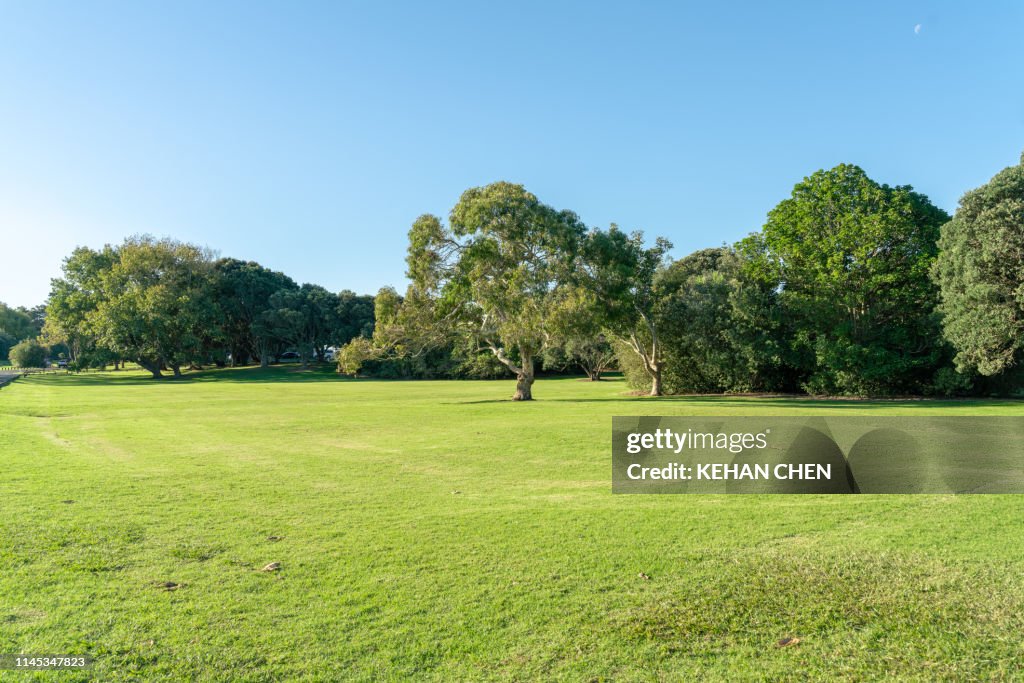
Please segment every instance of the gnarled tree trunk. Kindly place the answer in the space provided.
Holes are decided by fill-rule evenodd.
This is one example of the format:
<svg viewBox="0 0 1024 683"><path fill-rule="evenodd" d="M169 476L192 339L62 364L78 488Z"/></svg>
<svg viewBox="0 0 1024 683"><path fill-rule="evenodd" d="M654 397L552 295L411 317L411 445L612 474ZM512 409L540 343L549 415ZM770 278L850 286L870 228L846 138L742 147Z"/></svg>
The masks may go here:
<svg viewBox="0 0 1024 683"><path fill-rule="evenodd" d="M153 379L159 379L163 378L161 371L161 363L141 358L136 359L136 361L139 365L151 373Z"/></svg>
<svg viewBox="0 0 1024 683"><path fill-rule="evenodd" d="M527 401L532 400L532 385L534 381L532 374L528 375L524 373L517 374L516 390L513 396L513 401Z"/></svg>
<svg viewBox="0 0 1024 683"><path fill-rule="evenodd" d="M527 401L532 400L532 385L535 380L533 358L533 350L528 347L520 346L520 361L518 365L505 353L503 348L489 341L488 345L498 360L516 374L517 381L516 390L512 398L515 401Z"/></svg>

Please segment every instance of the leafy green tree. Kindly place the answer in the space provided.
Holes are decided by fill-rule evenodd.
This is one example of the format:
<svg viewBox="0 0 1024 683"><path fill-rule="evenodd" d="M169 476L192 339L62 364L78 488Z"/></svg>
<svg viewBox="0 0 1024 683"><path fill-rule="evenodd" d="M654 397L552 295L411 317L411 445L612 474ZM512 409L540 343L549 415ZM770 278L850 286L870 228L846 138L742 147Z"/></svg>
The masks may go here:
<svg viewBox="0 0 1024 683"><path fill-rule="evenodd" d="M63 277L51 280L51 291L48 299L42 337L49 344L66 344L71 361L77 366L83 367L106 364L117 360L116 353L100 345L97 334L89 319L89 314L95 312L104 294L102 278L112 267L117 258L117 250L108 245L98 251L79 246L62 262Z"/></svg>
<svg viewBox="0 0 1024 683"><path fill-rule="evenodd" d="M501 182L465 191L451 212L448 228L435 216L425 215L416 220L409 233L408 274L413 284L403 306L429 315L433 328L473 339L516 375L517 383L513 400L531 400L535 361L542 353L549 340L557 288L569 280L585 229L575 214L545 205L520 185Z"/></svg>
<svg viewBox="0 0 1024 683"><path fill-rule="evenodd" d="M17 341L33 338L37 336L39 332L31 311L23 308L11 308L0 301L0 329Z"/></svg>
<svg viewBox="0 0 1024 683"><path fill-rule="evenodd" d="M319 285L303 284L299 289L282 289L270 296L268 309L259 316L256 328L259 334L278 339L295 348L299 353L303 367L307 367L312 355L316 355L318 359L323 360L323 349L329 344L333 330L337 327L338 297Z"/></svg>
<svg viewBox="0 0 1024 683"><path fill-rule="evenodd" d="M336 312L336 324L332 334L332 343L340 346L358 337L369 339L373 336L375 318L374 311L374 297L366 295L358 295L349 290L344 290L338 294Z"/></svg>
<svg viewBox="0 0 1024 683"><path fill-rule="evenodd" d="M665 383L667 391L674 393L707 393L750 389L750 370L745 356L734 337L733 300L739 286L739 260L728 248L703 249L675 262L658 275L656 286L659 296L656 314L662 333L662 348L666 363Z"/></svg>
<svg viewBox="0 0 1024 683"><path fill-rule="evenodd" d="M636 355L639 363L622 362L624 366L638 365L649 378L651 396L662 396L664 361L657 317L658 296L655 285L656 274L665 264L672 245L663 238L658 238L652 248L645 247L642 233L637 232L627 235L613 225L607 231L593 230L586 237L576 282L593 293L598 304L603 327L620 342L619 347Z"/></svg>
<svg viewBox="0 0 1024 683"><path fill-rule="evenodd" d="M1020 164L1002 170L983 186L968 192L963 196L953 219L944 225L939 243L940 253L932 273L941 291L940 311L945 335L955 348L957 368L964 373L976 371L985 376L999 375L1019 364L1024 346L1024 154Z"/></svg>
<svg viewBox="0 0 1024 683"><path fill-rule="evenodd" d="M360 336L353 339L340 348L337 359L338 372L356 377L366 362L379 357L379 350L375 348L371 339Z"/></svg>
<svg viewBox="0 0 1024 683"><path fill-rule="evenodd" d="M280 272L273 271L255 262L246 262L230 258L222 258L215 263L218 302L222 313L221 327L231 355L232 365L244 365L250 357L259 358L261 366L266 367L275 348L275 341L258 322L263 314L270 309L270 298L276 291L297 290L298 286L291 278Z"/></svg>
<svg viewBox="0 0 1024 683"><path fill-rule="evenodd" d="M566 369L572 366L579 366L591 381L599 381L603 372L615 363L615 350L605 333L606 317L603 313L602 304L591 290L583 286L564 287L553 318L553 342L544 357L544 368Z"/></svg>
<svg viewBox="0 0 1024 683"><path fill-rule="evenodd" d="M908 186L891 187L873 182L859 167L844 164L827 171L819 171L797 184L791 196L771 211L762 232L751 236L739 247L748 257L749 273L778 290L782 309L793 336L785 359L805 378L804 386L810 393L881 394L919 392L928 387L946 352L934 311L938 292L927 276L937 253L939 229L949 216Z"/></svg>
<svg viewBox="0 0 1024 683"><path fill-rule="evenodd" d="M10 360L13 366L27 368L38 368L45 367L45 363L47 354L47 349L35 340L23 340L11 348L9 352Z"/></svg>
<svg viewBox="0 0 1024 683"><path fill-rule="evenodd" d="M111 266L100 274L100 294L96 308L86 314L87 323L102 346L125 358L131 358L157 378L161 377L161 370L167 366L179 377L181 365L190 364L202 355L212 330L216 330L221 316L215 297L213 264L209 254L201 248L172 240L144 236L129 238L118 248Z"/></svg>

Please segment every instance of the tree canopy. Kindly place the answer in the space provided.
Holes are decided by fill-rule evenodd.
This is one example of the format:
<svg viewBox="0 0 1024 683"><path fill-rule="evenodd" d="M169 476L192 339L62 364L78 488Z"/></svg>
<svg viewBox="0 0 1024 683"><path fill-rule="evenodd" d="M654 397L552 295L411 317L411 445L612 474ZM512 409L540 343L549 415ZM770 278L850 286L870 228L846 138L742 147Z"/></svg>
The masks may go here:
<svg viewBox="0 0 1024 683"><path fill-rule="evenodd" d="M984 185L963 195L954 217L943 226L939 243L940 255L932 273L941 290L941 302L938 309L942 316L945 335L956 349L956 364L963 371L976 371L989 377L1005 372L1019 363L1024 345L1024 154L1020 164L1004 169Z"/></svg>
<svg viewBox="0 0 1024 683"><path fill-rule="evenodd" d="M518 377L514 400L531 400L535 360L549 342L557 288L570 280L575 257L586 228L573 212L555 210L519 185L499 182L465 191L451 212L447 228L437 216L425 215L417 219L409 233L408 274L412 283L410 300L421 301L432 310L434 323L478 341Z"/></svg>
<svg viewBox="0 0 1024 683"><path fill-rule="evenodd" d="M945 350L934 311L938 292L927 275L937 254L939 229L949 216L909 186L890 187L871 180L860 167L846 164L812 174L796 185L791 196L770 212L763 230L741 243L749 274L777 288L790 337L787 360L803 378L803 387L811 393L883 394L920 392L928 386Z"/></svg>

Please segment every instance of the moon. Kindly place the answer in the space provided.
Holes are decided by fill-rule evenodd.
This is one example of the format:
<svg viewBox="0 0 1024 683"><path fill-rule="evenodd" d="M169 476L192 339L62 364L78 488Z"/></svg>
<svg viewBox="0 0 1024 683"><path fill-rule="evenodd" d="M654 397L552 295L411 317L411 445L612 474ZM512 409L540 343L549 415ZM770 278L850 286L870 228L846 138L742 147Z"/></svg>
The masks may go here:
<svg viewBox="0 0 1024 683"><path fill-rule="evenodd" d="M915 35L919 35L921 31L923 25L919 23L915 25L913 30Z"/></svg>

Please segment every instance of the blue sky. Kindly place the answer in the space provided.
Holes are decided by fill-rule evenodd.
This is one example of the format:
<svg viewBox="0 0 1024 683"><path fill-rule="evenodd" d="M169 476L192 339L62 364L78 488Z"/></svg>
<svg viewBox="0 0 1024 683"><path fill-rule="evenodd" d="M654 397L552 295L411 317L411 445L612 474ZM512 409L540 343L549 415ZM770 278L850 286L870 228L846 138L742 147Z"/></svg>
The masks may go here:
<svg viewBox="0 0 1024 683"><path fill-rule="evenodd" d="M850 161L881 182L912 185L951 212L961 194L1019 159L1024 143L1024 4L1017 2L705 3L582 3L173 2L0 2L0 241L0 300L16 306L42 303L65 255L78 243L96 247L141 232L169 235L284 271L298 280L370 293L387 284L404 286L405 234L413 219L424 211L445 215L465 188L503 179L522 183L550 205L575 210L591 226L619 225L672 239L676 255L734 240L762 226L766 212L814 170Z"/></svg>

